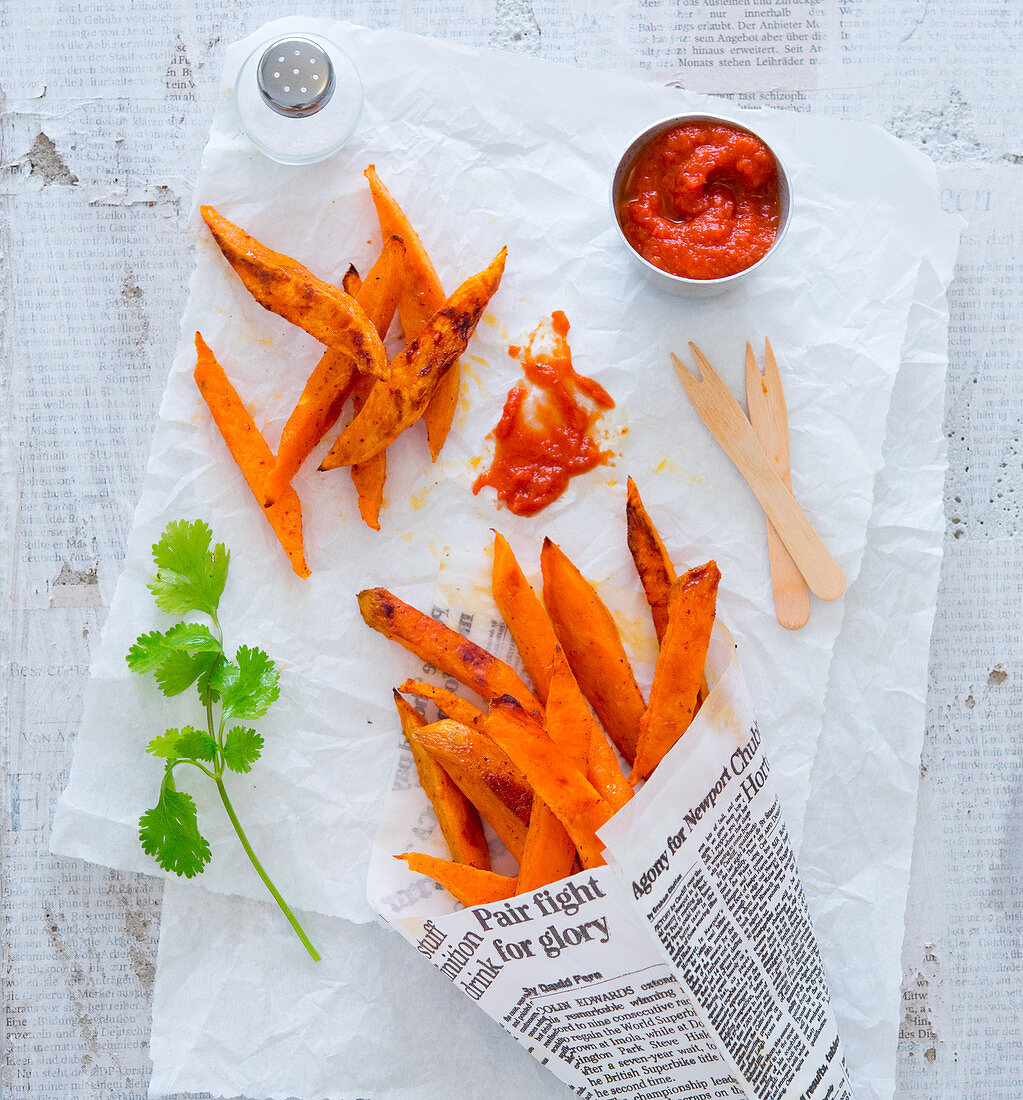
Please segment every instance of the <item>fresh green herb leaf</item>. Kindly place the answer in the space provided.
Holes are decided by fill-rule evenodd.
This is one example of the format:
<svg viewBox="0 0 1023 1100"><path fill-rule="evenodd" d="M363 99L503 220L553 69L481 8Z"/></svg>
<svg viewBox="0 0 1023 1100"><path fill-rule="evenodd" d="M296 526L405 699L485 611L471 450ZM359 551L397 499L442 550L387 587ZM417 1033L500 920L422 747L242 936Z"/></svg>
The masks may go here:
<svg viewBox="0 0 1023 1100"><path fill-rule="evenodd" d="M222 646L219 640L205 624L186 622L179 622L170 628L164 635L164 645L169 648L194 652L222 652Z"/></svg>
<svg viewBox="0 0 1023 1100"><path fill-rule="evenodd" d="M211 683L220 691L223 710L225 718L255 719L263 716L279 695L279 675L272 660L260 649L243 646L238 649L235 662L224 662Z"/></svg>
<svg viewBox="0 0 1023 1100"><path fill-rule="evenodd" d="M154 675L161 692L167 696L174 696L184 691L203 675L209 675L221 657L217 652L201 652L192 654L184 650L168 650L161 664L155 669Z"/></svg>
<svg viewBox="0 0 1023 1100"><path fill-rule="evenodd" d="M179 622L165 632L153 631L139 636L126 655L126 660L131 670L140 673L154 672L174 654L182 652L219 654L222 650L220 641L205 624Z"/></svg>
<svg viewBox="0 0 1023 1100"><path fill-rule="evenodd" d="M153 557L158 571L149 585L159 608L170 613L184 614L193 611L200 611L214 618L226 581L229 562L229 555L223 544L217 544L213 551L209 549L212 536L210 528L201 521L188 522L183 520L170 523L153 549Z"/></svg>
<svg viewBox="0 0 1023 1100"><path fill-rule="evenodd" d="M217 742L206 732L187 725L181 729L169 729L162 735L152 740L147 747L147 752L161 758L212 762L215 758L217 750Z"/></svg>
<svg viewBox="0 0 1023 1100"><path fill-rule="evenodd" d="M237 773L248 773L261 754L264 742L262 737L251 728L236 726L229 730L224 740L223 749L223 757L226 767Z"/></svg>
<svg viewBox="0 0 1023 1100"><path fill-rule="evenodd" d="M164 733L150 741L146 750L149 754L166 759L174 759L180 755L177 750L180 734L180 729L169 728Z"/></svg>
<svg viewBox="0 0 1023 1100"><path fill-rule="evenodd" d="M206 715L206 731L190 726L169 730L148 742L147 753L167 760L158 803L140 817L139 836L144 851L155 858L162 868L190 878L202 871L212 856L209 844L199 831L196 805L190 795L175 788L173 769L189 763L214 780L225 810L253 866L311 956L321 958L257 858L234 811L223 781L225 770L247 774L263 750L263 738L248 726L232 726L225 735L224 728L230 718L253 719L262 717L279 695L279 675L272 659L260 648L240 646L233 661L225 658L217 611L227 578L229 554L222 543L210 550L212 532L204 522L177 521L169 524L152 553L158 570L149 586L160 609L179 614L198 612L208 615L213 625L181 621L164 632L153 631L140 635L125 657L133 672L152 673L161 691L168 696L178 695L194 683ZM215 721L214 708L220 703L219 722Z"/></svg>
<svg viewBox="0 0 1023 1100"><path fill-rule="evenodd" d="M144 851L155 859L163 869L190 878L202 871L211 858L209 842L199 832L196 805L191 796L175 789L169 764L156 806L144 813L139 821L139 838Z"/></svg>
<svg viewBox="0 0 1023 1100"><path fill-rule="evenodd" d="M126 656L126 660L131 670L141 674L154 671L163 661L167 653L166 636L163 632L153 631L139 636L129 650Z"/></svg>

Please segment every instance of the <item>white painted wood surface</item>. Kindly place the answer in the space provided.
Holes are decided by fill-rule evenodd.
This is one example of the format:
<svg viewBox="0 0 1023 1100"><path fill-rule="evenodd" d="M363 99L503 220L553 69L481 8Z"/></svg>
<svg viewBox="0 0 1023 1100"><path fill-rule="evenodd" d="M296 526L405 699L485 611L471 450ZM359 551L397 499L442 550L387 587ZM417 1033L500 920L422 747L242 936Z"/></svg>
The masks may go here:
<svg viewBox="0 0 1023 1100"><path fill-rule="evenodd" d="M0 158L0 418L6 489L2 501L3 639L2 919L4 1038L0 1086L3 1097L142 1099L146 1094L148 1020L160 909L160 884L47 854L51 807L66 778L91 653L113 590L184 301L191 260L184 225L226 43L300 6L257 0L12 0L0 8ZM316 12L638 76L844 118L876 122L936 159L947 205L967 220L952 299L946 415L950 465L946 486L947 550L932 650L929 715L907 936L899 1098L1016 1100L1023 1085L1017 999L1023 977L1020 728L1023 723L1023 370L1023 261L1023 146L1020 99L1023 14L1000 0L810 0L806 39L777 39L798 57L752 52L775 34L758 15L733 54L704 41L717 13L741 19L735 8L670 0L537 0L357 0L315 4Z"/></svg>

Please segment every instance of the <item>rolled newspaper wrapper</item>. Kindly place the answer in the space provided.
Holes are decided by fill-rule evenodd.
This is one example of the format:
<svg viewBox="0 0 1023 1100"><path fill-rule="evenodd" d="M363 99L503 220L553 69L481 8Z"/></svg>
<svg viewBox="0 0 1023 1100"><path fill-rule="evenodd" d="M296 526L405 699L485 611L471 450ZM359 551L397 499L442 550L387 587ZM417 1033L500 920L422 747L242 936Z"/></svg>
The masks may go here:
<svg viewBox="0 0 1023 1100"><path fill-rule="evenodd" d="M716 624L707 663L709 693L691 726L632 800L600 830L608 864L498 903L463 909L448 893L392 858L410 848L447 855L438 829L429 835L432 809L417 785L410 760L401 759L375 842L368 895L375 910L455 984L581 1097L635 1099L748 1097L757 1100L852 1099L828 987L768 761L730 634ZM514 874L514 862L502 852L494 868ZM476 628L495 633L476 616Z"/></svg>

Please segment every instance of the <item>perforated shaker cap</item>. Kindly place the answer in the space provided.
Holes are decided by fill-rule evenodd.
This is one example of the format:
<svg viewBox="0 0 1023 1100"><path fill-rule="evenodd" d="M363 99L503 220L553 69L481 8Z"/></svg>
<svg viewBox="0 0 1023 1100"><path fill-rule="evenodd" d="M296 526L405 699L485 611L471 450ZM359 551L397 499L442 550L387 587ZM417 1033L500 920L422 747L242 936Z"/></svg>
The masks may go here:
<svg viewBox="0 0 1023 1100"><path fill-rule="evenodd" d="M320 111L330 100L335 88L334 67L326 50L310 39L299 37L285 37L268 44L257 69L257 84L266 103L279 114L291 117L304 117Z"/></svg>
<svg viewBox="0 0 1023 1100"><path fill-rule="evenodd" d="M294 32L263 41L242 65L235 86L235 99L240 120L247 135L266 156L285 164L306 164L324 159L336 153L354 131L362 110L363 94L359 73L349 56L335 43L318 34L305 33L297 26Z"/></svg>

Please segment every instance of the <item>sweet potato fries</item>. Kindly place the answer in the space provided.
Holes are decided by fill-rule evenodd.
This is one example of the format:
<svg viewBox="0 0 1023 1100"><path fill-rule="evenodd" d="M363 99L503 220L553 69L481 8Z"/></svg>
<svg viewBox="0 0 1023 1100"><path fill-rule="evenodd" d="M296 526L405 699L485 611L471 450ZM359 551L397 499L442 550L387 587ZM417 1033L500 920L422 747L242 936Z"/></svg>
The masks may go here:
<svg viewBox="0 0 1023 1100"><path fill-rule="evenodd" d="M416 421L425 419L430 453L435 460L450 428L458 396L458 361L500 281L505 263L504 248L484 271L467 279L447 300L434 265L411 223L371 165L365 170L382 235L381 251L364 279L350 265L339 288L320 278L295 259L271 249L208 205L200 207L201 216L227 262L257 303L306 331L326 347L285 426L276 453L269 448L223 370L198 332L196 376L217 426L237 428L242 412L249 422L243 431L259 442L247 446L244 466L237 446L227 443L299 576L309 576L302 547L301 511L291 481L341 417L350 399L354 415L322 461L321 471L347 465L357 494L359 514L369 527L379 530L387 465L385 448ZM389 361L384 342L396 313L401 321L404 349Z"/></svg>
<svg viewBox="0 0 1023 1100"><path fill-rule="evenodd" d="M721 573L712 560L678 576L630 478L626 511L628 543L648 602L659 651L648 702L643 699L611 612L562 550L546 539L541 554L542 590L532 589L503 535L495 535L492 580L494 601L517 648L532 690L512 666L444 624L414 609L383 588L365 590L357 597L365 623L419 657L425 664L476 693L483 707L443 687L407 679L395 693L402 729L411 747L421 783L435 810L451 858L406 852L396 857L442 885L466 906L480 904L532 890L604 862L598 831L632 796L689 727L699 706ZM480 848L474 821L486 821L520 866L516 878L490 871L490 852ZM403 695L434 704L442 716L431 723ZM626 778L623 761L633 766Z"/></svg>

